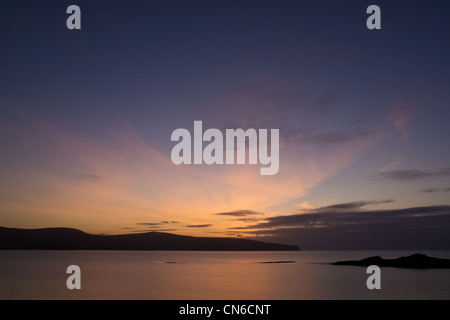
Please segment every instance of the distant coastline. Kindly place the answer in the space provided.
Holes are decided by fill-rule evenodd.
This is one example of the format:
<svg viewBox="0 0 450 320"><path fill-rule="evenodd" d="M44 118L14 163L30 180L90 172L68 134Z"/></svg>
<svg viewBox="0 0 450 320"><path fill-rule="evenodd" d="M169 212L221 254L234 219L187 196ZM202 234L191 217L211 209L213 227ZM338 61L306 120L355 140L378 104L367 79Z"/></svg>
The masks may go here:
<svg viewBox="0 0 450 320"><path fill-rule="evenodd" d="M161 232L152 232L135 234L113 235L96 235L86 233L77 229L63 228L23 229L0 227L0 250L158 250L203 251L299 251L300 247L293 245L289 245L245 239L209 237L200 237L184 236Z"/></svg>

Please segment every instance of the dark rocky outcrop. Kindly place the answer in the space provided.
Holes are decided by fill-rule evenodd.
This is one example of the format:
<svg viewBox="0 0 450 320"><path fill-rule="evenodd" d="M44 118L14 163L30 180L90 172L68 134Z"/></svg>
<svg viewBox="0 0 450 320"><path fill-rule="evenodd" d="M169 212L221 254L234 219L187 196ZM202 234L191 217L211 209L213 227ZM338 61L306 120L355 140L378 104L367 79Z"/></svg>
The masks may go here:
<svg viewBox="0 0 450 320"><path fill-rule="evenodd" d="M396 259L383 259L382 257L376 256L354 261L338 261L331 264L336 265L365 266L376 265L380 267L412 268L422 269L431 268L450 268L450 259L444 259L432 257L427 256L423 254L415 254L405 257L400 257Z"/></svg>

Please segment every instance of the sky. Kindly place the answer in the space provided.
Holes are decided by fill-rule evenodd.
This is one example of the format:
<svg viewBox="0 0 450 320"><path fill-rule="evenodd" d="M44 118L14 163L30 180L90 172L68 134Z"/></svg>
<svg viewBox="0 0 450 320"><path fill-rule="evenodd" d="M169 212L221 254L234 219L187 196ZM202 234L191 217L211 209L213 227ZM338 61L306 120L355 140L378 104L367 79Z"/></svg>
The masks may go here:
<svg viewBox="0 0 450 320"><path fill-rule="evenodd" d="M449 2L443 1L300 1L56 1L4 1L0 6L0 226L19 228L70 227L97 234L117 234L157 231L208 237L242 237L297 245L305 249L450 249L450 150L448 146L450 110L450 44ZM260 164L173 164L171 133L181 127L193 132L194 121L202 121L203 129L279 129L279 171L274 175L260 175ZM66 7L76 3L81 9L81 30L68 30ZM374 4L381 8L381 30L368 30L366 7Z"/></svg>

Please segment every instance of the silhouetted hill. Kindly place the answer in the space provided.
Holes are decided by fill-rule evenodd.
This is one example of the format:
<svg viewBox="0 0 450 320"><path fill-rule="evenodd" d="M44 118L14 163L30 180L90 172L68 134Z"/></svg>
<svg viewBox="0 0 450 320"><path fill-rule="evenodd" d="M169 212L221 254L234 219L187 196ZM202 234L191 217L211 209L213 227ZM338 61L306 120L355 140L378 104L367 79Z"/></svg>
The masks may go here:
<svg viewBox="0 0 450 320"><path fill-rule="evenodd" d="M160 232L152 232L136 234L114 235L95 235L86 233L76 229L66 228L22 229L0 227L0 250L185 250L208 251L299 251L298 246L293 246L245 239L227 238L217 238L184 236Z"/></svg>
<svg viewBox="0 0 450 320"><path fill-rule="evenodd" d="M380 267L386 267L409 268L450 268L450 259L444 259L429 257L423 254L415 254L406 257L402 257L395 259L384 259L378 256L371 257L360 260L354 261L340 261L332 263L334 265L341 265L362 266L366 267L372 265L376 265Z"/></svg>

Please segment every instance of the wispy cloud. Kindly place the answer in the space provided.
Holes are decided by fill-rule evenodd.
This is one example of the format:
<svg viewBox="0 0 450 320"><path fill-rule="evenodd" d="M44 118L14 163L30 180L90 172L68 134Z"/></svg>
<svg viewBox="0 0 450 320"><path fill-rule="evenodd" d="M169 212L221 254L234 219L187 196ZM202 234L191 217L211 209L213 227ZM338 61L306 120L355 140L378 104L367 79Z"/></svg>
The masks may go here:
<svg viewBox="0 0 450 320"><path fill-rule="evenodd" d="M426 193L444 192L450 192L450 188L425 188L421 190L421 192Z"/></svg>
<svg viewBox="0 0 450 320"><path fill-rule="evenodd" d="M426 178L432 176L433 174L426 172L418 170L397 170L393 171L389 171L380 173L373 176L373 177L378 178L386 179L394 181L411 181Z"/></svg>
<svg viewBox="0 0 450 320"><path fill-rule="evenodd" d="M155 229L158 228L158 230L163 230L159 228L163 227L161 226L166 226L170 224L176 224L180 222L176 221L162 221L160 222L137 222L136 225L143 226L148 226L146 227Z"/></svg>
<svg viewBox="0 0 450 320"><path fill-rule="evenodd" d="M299 145L303 145L307 144L316 145L323 148L330 147L335 147L348 142L361 139L373 133L369 131L353 131L349 132L339 131L331 131L329 132L323 132L309 133L298 136L296 141Z"/></svg>
<svg viewBox="0 0 450 320"><path fill-rule="evenodd" d="M389 119L397 130L402 134L404 138L409 138L410 134L410 129L411 115L412 109L413 111L412 105L404 103L393 104L390 108Z"/></svg>
<svg viewBox="0 0 450 320"><path fill-rule="evenodd" d="M302 209L299 211L310 212L339 212L351 210L360 210L367 205L375 205L395 202L395 200L391 199L386 199L384 200L362 201L358 201L345 203L335 204L328 206L304 210L306 209Z"/></svg>
<svg viewBox="0 0 450 320"><path fill-rule="evenodd" d="M418 180L427 178L431 177L446 176L450 175L450 168L446 168L436 171L424 171L411 169L409 170L398 170L383 172L371 176L371 178L380 179L385 179L393 181L402 182L406 182Z"/></svg>
<svg viewBox="0 0 450 320"><path fill-rule="evenodd" d="M275 241L293 244L297 244L304 249L416 249L438 248L444 250L448 250L450 243L450 205L411 207L401 209L371 210L359 210L355 204L356 210L335 210L269 217L263 222L253 224L246 227L232 228L228 231L258 237L275 237Z"/></svg>
<svg viewBox="0 0 450 320"><path fill-rule="evenodd" d="M245 218L230 219L229 221L236 221L245 222L247 223L260 221L265 219L264 217L258 218L247 218L243 217Z"/></svg>
<svg viewBox="0 0 450 320"><path fill-rule="evenodd" d="M252 215L255 215L264 214L262 213L250 210L237 210L235 211L227 212L215 213L215 215L232 216L240 217Z"/></svg>
<svg viewBox="0 0 450 320"><path fill-rule="evenodd" d="M214 225L211 224L199 224L195 225L186 225L186 227L191 228L204 228L209 227Z"/></svg>
<svg viewBox="0 0 450 320"><path fill-rule="evenodd" d="M359 211L360 206L355 201L354 205L349 205L350 210L332 209L337 206L329 206L329 211L324 208L318 212L270 217L263 222L246 227L249 229L270 229L272 231L285 228L302 230L307 229L321 230L333 228L338 228L342 231L364 226L376 224L385 224L394 225L400 228L407 225L421 227L436 227L443 226L450 227L450 206L446 205L438 206L416 207L402 209ZM343 208L339 204L338 208ZM351 210L351 208L356 208L356 210ZM235 229L245 229L240 227Z"/></svg>
<svg viewBox="0 0 450 320"><path fill-rule="evenodd" d="M385 172L390 170L402 163L404 160L404 156L401 154L396 154L393 161L389 163L379 170L381 172Z"/></svg>

